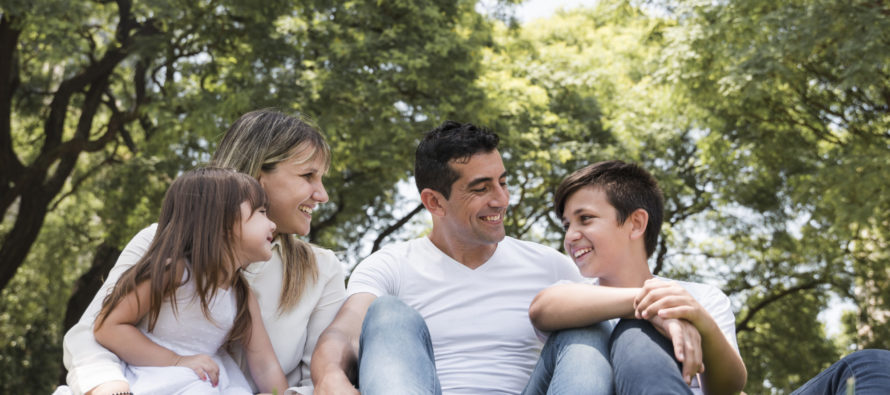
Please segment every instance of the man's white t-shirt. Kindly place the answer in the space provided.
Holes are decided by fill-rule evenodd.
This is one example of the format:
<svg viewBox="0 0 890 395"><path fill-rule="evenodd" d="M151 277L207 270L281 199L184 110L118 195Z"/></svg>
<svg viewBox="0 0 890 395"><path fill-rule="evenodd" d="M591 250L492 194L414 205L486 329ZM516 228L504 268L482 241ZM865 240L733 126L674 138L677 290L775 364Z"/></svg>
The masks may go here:
<svg viewBox="0 0 890 395"><path fill-rule="evenodd" d="M379 296L393 295L420 313L429 328L440 382L444 394L516 394L524 390L543 345L537 338L528 316L529 304L539 291L559 280L582 281L581 276L576 266L564 255L552 248L507 237L499 243L491 258L474 271L445 255L427 237L390 245L363 260L350 278L346 294L369 293Z"/></svg>

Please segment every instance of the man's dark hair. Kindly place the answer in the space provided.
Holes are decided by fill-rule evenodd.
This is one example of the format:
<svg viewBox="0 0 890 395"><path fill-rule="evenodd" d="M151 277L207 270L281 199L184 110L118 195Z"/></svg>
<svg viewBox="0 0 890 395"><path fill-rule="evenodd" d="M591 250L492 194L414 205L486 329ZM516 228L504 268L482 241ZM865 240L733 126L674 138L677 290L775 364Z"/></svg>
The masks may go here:
<svg viewBox="0 0 890 395"><path fill-rule="evenodd" d="M617 222L622 225L634 211L641 208L648 212L648 223L645 231L644 238L647 258L654 253L663 220L663 196L656 180L649 172L637 165L614 160L601 162L589 165L572 173L562 181L555 193L555 212L559 218L563 218L566 202L569 197L582 188L588 187L601 188L605 193L609 202L617 211Z"/></svg>
<svg viewBox="0 0 890 395"><path fill-rule="evenodd" d="M487 129L468 123L460 123L452 121L447 121L427 133L418 146L415 155L415 180L418 191L428 188L442 193L447 200L450 196L451 186L461 175L450 166L450 161L461 161L468 160L471 156L481 152L487 153L495 150L499 142L499 137Z"/></svg>

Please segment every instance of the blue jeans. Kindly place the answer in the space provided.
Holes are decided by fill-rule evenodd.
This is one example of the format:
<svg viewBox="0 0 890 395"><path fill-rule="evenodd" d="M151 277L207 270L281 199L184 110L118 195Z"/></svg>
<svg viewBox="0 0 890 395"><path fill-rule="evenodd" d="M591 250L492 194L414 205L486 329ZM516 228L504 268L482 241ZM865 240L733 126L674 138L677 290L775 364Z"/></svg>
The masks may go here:
<svg viewBox="0 0 890 395"><path fill-rule="evenodd" d="M682 378L681 364L674 358L672 342L660 334L647 320L621 319L613 331L610 342L610 357L614 377L616 394L691 394L691 390Z"/></svg>
<svg viewBox="0 0 890 395"><path fill-rule="evenodd" d="M852 376L855 381L854 388L857 395L887 394L890 389L890 351L884 350L870 349L856 352L845 357L825 370L792 393L792 395L845 395L847 391L847 380Z"/></svg>
<svg viewBox="0 0 890 395"><path fill-rule="evenodd" d="M363 322L360 343L358 367L359 371L359 386L363 395L387 394L441 394L441 387L436 371L434 354L428 329L420 314L393 296L383 296L375 300L370 306ZM608 353L609 324L600 324L587 328L557 332L551 336L542 352L542 356L535 368L525 393L577 394L590 393L611 394L611 372L605 357Z"/></svg>
<svg viewBox="0 0 890 395"><path fill-rule="evenodd" d="M395 297L384 296L376 299L369 308L363 322L360 341L358 368L359 372L359 387L363 395L388 394L432 394L441 395L441 387L436 371L434 354L428 329L423 319L418 312L406 305Z"/></svg>
<svg viewBox="0 0 890 395"><path fill-rule="evenodd" d="M602 322L588 327L562 330L552 333L545 344L540 357L532 373L528 384L522 395L543 394L613 394L613 384L611 368L608 360L609 350L609 338L612 328L608 322Z"/></svg>

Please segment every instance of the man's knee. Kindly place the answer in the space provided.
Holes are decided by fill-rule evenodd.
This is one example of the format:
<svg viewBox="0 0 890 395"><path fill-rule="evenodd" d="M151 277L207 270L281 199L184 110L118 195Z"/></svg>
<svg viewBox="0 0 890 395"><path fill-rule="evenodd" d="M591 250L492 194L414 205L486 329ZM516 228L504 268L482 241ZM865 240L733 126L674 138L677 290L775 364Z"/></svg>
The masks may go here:
<svg viewBox="0 0 890 395"><path fill-rule="evenodd" d="M363 331L370 329L381 329L392 330L416 328L425 324L423 319L417 311L407 305L396 297L387 295L377 298L370 306L367 312L363 325Z"/></svg>

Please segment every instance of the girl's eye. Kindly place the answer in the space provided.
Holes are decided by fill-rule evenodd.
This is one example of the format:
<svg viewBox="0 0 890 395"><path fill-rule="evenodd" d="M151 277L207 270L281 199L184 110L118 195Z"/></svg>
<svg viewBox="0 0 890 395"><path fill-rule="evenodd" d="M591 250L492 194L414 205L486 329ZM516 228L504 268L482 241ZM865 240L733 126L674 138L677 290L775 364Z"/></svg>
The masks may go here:
<svg viewBox="0 0 890 395"><path fill-rule="evenodd" d="M564 231L568 231L569 227L569 223L567 222L563 222L562 225Z"/></svg>

